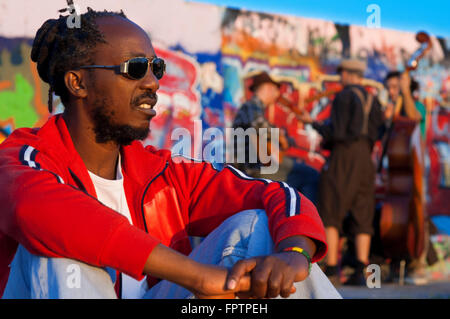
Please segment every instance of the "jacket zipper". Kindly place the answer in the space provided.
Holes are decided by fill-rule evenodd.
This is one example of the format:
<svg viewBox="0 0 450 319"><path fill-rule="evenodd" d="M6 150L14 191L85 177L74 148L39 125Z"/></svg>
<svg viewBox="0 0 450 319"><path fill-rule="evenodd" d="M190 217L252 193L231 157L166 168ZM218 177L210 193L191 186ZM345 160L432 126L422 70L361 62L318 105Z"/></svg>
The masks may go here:
<svg viewBox="0 0 450 319"><path fill-rule="evenodd" d="M141 201L141 212L144 224L145 231L148 233L148 230L145 217L144 210L144 202L145 196L152 182L157 178L163 174L168 166L168 162L166 160L165 166L160 173L157 174L146 186L143 193Z"/></svg>

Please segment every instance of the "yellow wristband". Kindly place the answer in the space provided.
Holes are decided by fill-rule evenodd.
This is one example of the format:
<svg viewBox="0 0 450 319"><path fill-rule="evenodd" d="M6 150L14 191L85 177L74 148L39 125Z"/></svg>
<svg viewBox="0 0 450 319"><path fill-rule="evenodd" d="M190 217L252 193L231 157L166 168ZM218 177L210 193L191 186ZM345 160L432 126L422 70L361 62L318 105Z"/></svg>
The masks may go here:
<svg viewBox="0 0 450 319"><path fill-rule="evenodd" d="M308 268L308 273L310 273L312 265L311 261L311 257L310 256L303 248L294 246L295 247L288 247L283 249L282 252L296 252L301 254L306 257L306 258L308 262L309 267Z"/></svg>

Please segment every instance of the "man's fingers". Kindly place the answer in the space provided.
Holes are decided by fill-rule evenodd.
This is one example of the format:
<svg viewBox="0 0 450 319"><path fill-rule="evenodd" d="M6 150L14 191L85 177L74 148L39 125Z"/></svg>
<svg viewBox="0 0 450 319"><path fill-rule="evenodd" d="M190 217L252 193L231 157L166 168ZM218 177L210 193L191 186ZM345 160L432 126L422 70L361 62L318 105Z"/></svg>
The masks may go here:
<svg viewBox="0 0 450 319"><path fill-rule="evenodd" d="M289 279L290 278L284 278L284 280L281 285L280 290L280 295L284 298L290 297L289 296L289 295L296 292L296 288L294 286L294 280L293 278Z"/></svg>
<svg viewBox="0 0 450 319"><path fill-rule="evenodd" d="M245 275L241 277L239 281L239 284L236 291L245 292L246 292L250 291L251 287L251 279L250 275Z"/></svg>
<svg viewBox="0 0 450 319"><path fill-rule="evenodd" d="M296 289L294 285L292 285L289 289L285 290L282 288L280 292L280 296L284 298L288 298L290 295L295 293L296 291Z"/></svg>
<svg viewBox="0 0 450 319"><path fill-rule="evenodd" d="M280 291L282 287L283 276L281 272L272 272L270 275L268 282L267 293L267 297L272 298L274 298L280 295Z"/></svg>
<svg viewBox="0 0 450 319"><path fill-rule="evenodd" d="M252 258L253 259L247 259L238 261L232 268L229 273L227 280L226 287L230 290L234 290L241 287L240 279L246 274L253 270L257 263L256 259ZM244 286L248 285L249 288L246 290L250 289L250 277L248 277L248 282L246 281L241 284Z"/></svg>
<svg viewBox="0 0 450 319"><path fill-rule="evenodd" d="M268 281L267 297L272 298L278 297L279 295L284 298L288 297L292 294L296 292L296 289L294 285L294 281L292 277L284 275L280 272L272 272Z"/></svg>
<svg viewBox="0 0 450 319"><path fill-rule="evenodd" d="M273 263L273 259L266 258L264 262L258 264L255 268L252 273L252 285L251 290L253 295L258 298L262 298L266 297L267 292L268 288L268 284L269 278L273 269L272 267Z"/></svg>
<svg viewBox="0 0 450 319"><path fill-rule="evenodd" d="M286 298L291 294L296 292L294 285L294 274L292 269L286 268L285 262L280 263L277 258L269 257L262 258L257 257L238 261L232 268L227 275L226 286L227 290L234 293L241 298L273 298L279 296ZM299 262L294 260L294 264L298 266Z"/></svg>

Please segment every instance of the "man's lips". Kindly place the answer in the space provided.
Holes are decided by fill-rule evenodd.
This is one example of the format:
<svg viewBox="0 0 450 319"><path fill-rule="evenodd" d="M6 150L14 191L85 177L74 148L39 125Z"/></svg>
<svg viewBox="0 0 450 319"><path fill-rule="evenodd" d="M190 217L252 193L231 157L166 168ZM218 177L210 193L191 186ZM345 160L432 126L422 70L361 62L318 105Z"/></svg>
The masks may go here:
<svg viewBox="0 0 450 319"><path fill-rule="evenodd" d="M154 116L156 115L156 111L153 108L157 101L157 98L152 98L150 99L146 99L142 100L138 103L135 104L135 108L153 117Z"/></svg>

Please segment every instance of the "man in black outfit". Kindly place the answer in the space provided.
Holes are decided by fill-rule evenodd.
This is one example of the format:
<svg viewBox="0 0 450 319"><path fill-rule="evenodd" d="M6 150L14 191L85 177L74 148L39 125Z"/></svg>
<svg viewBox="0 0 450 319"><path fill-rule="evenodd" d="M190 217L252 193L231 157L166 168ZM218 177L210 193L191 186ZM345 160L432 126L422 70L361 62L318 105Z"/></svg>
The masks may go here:
<svg viewBox="0 0 450 319"><path fill-rule="evenodd" d="M314 122L308 114L304 114L301 118L305 123L310 123L322 135L325 145L330 148L331 152L330 158L323 168L320 180L318 209L326 228L327 241L329 245L325 272L334 284L340 284L338 273L338 245L344 219L350 211L352 224L352 231L355 235L356 257L357 261L355 272L345 284L365 285L364 269L369 263L370 242L373 231L373 221L375 206L374 192L375 170L371 157L373 145L379 136L379 132L384 120L380 104L377 99L366 91L361 85L365 69L365 63L352 59L342 61L338 69L344 89L336 95L332 106L330 122L326 123Z"/></svg>

